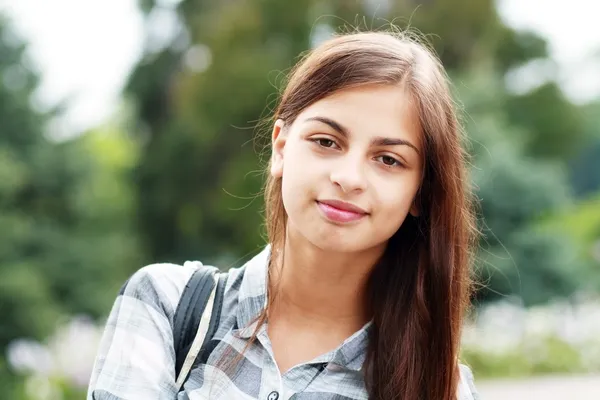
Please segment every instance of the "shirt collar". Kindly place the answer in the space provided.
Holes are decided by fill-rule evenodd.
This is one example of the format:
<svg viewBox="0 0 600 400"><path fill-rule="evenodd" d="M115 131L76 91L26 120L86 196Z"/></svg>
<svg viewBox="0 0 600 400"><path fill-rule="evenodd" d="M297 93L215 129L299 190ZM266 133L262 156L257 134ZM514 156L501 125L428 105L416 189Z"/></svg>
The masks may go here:
<svg viewBox="0 0 600 400"><path fill-rule="evenodd" d="M254 324L250 325L260 314L265 309L267 300L267 273L270 255L270 245L267 245L260 253L255 256L244 265L244 273L238 295L237 322L240 329L240 336L252 336L253 329L249 331L251 335L247 335L248 328L253 328Z"/></svg>
<svg viewBox="0 0 600 400"><path fill-rule="evenodd" d="M239 337L247 339L251 337L256 327L256 319L265 308L267 303L267 292L268 268L271 246L267 245L263 250L244 265L244 273L238 295L237 320ZM336 349L312 361L313 362L333 363L351 370L360 371L365 361L372 321L370 321L348 338Z"/></svg>
<svg viewBox="0 0 600 400"><path fill-rule="evenodd" d="M332 362L348 369L359 371L362 369L366 356L369 340L369 333L373 322L369 320L369 322L347 339L333 352L335 353Z"/></svg>

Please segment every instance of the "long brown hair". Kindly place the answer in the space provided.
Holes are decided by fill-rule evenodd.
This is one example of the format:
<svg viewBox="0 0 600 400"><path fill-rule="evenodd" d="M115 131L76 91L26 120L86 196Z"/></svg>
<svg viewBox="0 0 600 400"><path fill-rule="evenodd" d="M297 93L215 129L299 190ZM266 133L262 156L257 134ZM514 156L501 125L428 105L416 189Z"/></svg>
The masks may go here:
<svg viewBox="0 0 600 400"><path fill-rule="evenodd" d="M369 287L374 314L365 369L365 380L370 399L435 400L455 400L458 378L458 356L463 315L468 305L471 285L470 276L471 255L476 233L460 126L444 69L439 61L427 47L406 36L383 32L363 32L336 36L307 53L291 72L272 120L281 119L288 125L309 105L340 90L367 84L400 85L412 98L419 114L424 142L424 176L417 198L420 212L418 217L409 216L390 240L383 256L372 272ZM273 254L281 254L284 248L287 217L283 205L281 191L282 181L268 176L265 190L267 235ZM281 261L281 257L271 257L270 272ZM267 310L259 317L259 325L266 321Z"/></svg>

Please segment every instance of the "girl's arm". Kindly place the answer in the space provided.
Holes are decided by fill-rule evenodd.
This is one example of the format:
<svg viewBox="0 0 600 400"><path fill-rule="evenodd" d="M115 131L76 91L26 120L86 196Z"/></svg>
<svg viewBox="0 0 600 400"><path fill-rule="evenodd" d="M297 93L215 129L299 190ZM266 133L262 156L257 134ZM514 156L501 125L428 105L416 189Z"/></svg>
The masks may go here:
<svg viewBox="0 0 600 400"><path fill-rule="evenodd" d="M175 399L177 395L174 374L174 362L175 358L173 346L172 323L174 312L184 287L194 269L170 264L156 264L142 268L133 275L117 297L107 321L94 366L87 395L87 400L144 400Z"/></svg>

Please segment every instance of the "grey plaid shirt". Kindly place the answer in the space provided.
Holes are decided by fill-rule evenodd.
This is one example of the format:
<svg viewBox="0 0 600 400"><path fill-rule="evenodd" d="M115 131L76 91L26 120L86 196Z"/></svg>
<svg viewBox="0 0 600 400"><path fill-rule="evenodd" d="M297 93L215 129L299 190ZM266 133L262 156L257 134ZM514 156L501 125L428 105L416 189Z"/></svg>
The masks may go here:
<svg viewBox="0 0 600 400"><path fill-rule="evenodd" d="M171 264L155 264L144 267L133 275L123 293L119 295L109 316L94 367L87 396L87 400L152 400L156 399L183 400L218 399L304 400L333 400L368 399L361 370L365 358L370 322L350 337L336 349L309 362L297 365L283 374L278 370L265 326L260 329L253 345L244 350L255 328L252 322L264 308L266 299L266 273L269 251L268 247L242 267L230 270L225 288L224 301L219 327L214 337L219 342L205 363L192 370L181 392L176 393L172 328L174 313L183 289L199 263L186 263L183 267ZM461 367L463 381L459 389L459 400L476 398L472 376L467 367ZM244 353L236 368L223 367L222 361L236 358Z"/></svg>

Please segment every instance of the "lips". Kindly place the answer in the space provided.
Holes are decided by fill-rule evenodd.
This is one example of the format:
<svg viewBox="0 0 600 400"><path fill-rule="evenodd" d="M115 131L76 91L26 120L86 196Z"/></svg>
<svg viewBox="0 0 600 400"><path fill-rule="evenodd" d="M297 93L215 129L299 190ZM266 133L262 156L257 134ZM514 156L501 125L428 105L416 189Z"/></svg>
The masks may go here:
<svg viewBox="0 0 600 400"><path fill-rule="evenodd" d="M317 205L324 216L329 220L336 223L347 223L357 221L368 215L368 213L363 209L353 204L337 200L323 200L321 201L317 201Z"/></svg>

